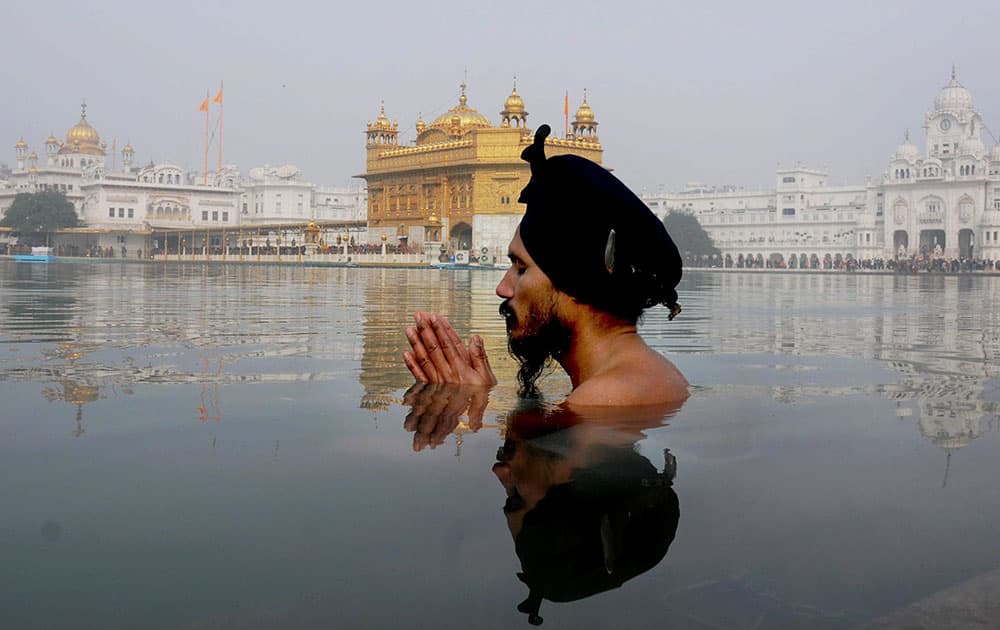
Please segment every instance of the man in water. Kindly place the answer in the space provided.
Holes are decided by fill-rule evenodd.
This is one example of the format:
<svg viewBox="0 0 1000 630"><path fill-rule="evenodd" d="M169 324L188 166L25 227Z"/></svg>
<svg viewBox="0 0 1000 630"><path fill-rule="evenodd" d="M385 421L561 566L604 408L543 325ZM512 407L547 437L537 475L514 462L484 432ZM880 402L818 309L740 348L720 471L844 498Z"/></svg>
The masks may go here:
<svg viewBox="0 0 1000 630"><path fill-rule="evenodd" d="M551 129L543 124L521 157L531 165L531 178L518 200L528 206L507 250L512 265L496 288L508 332L509 349L519 363L518 379L522 395L536 394L536 381L551 358L569 374L573 388L563 404L570 406L642 406L684 401L688 395L688 383L677 368L645 343L636 330L643 311L659 303L668 306L671 320L680 312L675 288L681 277L681 257L661 221L624 184L599 165L573 154L546 159L543 144ZM412 349L404 354L405 363L418 382L493 386L497 382L480 337L475 334L466 345L443 316L417 312L414 326L405 331Z"/></svg>

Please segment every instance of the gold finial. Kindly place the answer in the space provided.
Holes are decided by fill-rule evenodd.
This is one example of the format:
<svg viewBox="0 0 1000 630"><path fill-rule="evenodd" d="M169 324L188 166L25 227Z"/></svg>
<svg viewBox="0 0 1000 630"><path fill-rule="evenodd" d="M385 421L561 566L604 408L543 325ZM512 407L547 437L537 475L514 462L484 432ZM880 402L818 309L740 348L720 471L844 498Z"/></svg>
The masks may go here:
<svg viewBox="0 0 1000 630"><path fill-rule="evenodd" d="M953 62L952 66L951 77L952 80L956 80L956 66Z"/></svg>
<svg viewBox="0 0 1000 630"><path fill-rule="evenodd" d="M908 127L905 131L904 136L904 140L905 142L909 142L909 132Z"/></svg>
<svg viewBox="0 0 1000 630"><path fill-rule="evenodd" d="M467 102L466 90L467 86L464 80L460 85L460 100L459 98L460 105L465 106Z"/></svg>
<svg viewBox="0 0 1000 630"><path fill-rule="evenodd" d="M584 88L583 93L583 102L586 103L587 101L587 88Z"/></svg>
<svg viewBox="0 0 1000 630"><path fill-rule="evenodd" d="M516 73L513 78L513 92L515 92L516 94L517 88L517 78Z"/></svg>
<svg viewBox="0 0 1000 630"><path fill-rule="evenodd" d="M82 99L81 108L81 118L84 119L86 118L86 107L87 107L85 99L86 98Z"/></svg>
<svg viewBox="0 0 1000 630"><path fill-rule="evenodd" d="M380 115L383 116L384 116L385 112L384 111L384 100L381 100L380 103Z"/></svg>

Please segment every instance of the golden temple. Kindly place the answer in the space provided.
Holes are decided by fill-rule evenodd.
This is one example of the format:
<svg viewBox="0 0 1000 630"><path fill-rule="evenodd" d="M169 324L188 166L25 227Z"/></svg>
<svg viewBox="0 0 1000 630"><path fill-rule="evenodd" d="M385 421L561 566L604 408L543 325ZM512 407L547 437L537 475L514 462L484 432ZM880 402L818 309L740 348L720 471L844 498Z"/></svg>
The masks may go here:
<svg viewBox="0 0 1000 630"><path fill-rule="evenodd" d="M369 239L373 242L384 237L414 250L440 247L449 251L486 248L494 253L504 247L524 209L516 200L530 177L529 165L520 159L521 151L532 142L532 130L527 127L528 113L515 81L513 90L505 100L498 125L494 126L487 117L469 105L465 82L460 85L459 103L427 125L419 116L415 126L416 138L412 145L399 145L399 124L386 116L383 104L376 120L366 125L366 171L362 176L368 184L368 219ZM598 122L585 96L563 138L549 137L547 144L547 155L576 154L600 164L603 150L596 132Z"/></svg>

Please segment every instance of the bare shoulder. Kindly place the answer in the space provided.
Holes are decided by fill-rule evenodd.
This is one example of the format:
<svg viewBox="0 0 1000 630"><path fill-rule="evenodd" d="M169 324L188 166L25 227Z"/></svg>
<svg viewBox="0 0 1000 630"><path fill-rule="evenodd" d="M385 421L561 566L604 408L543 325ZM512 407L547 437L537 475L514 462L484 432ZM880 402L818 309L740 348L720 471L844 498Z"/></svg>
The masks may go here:
<svg viewBox="0 0 1000 630"><path fill-rule="evenodd" d="M649 405L675 402L681 403L689 397L689 383L672 362L653 350L647 348L642 352L629 354L579 385L566 399L566 403L572 406L600 406Z"/></svg>

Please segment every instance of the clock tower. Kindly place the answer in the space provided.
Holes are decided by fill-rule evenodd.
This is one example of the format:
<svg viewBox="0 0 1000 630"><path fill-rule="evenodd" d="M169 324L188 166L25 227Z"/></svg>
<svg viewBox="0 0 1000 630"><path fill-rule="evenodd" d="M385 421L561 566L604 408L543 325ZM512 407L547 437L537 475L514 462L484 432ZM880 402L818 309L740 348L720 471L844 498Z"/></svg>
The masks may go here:
<svg viewBox="0 0 1000 630"><path fill-rule="evenodd" d="M925 154L930 158L936 158L942 160L949 160L983 146L981 137L982 121L980 114L975 111L971 93L957 81L955 69L953 66L951 80L939 93L935 99L934 110L926 114L925 121L927 149Z"/></svg>

